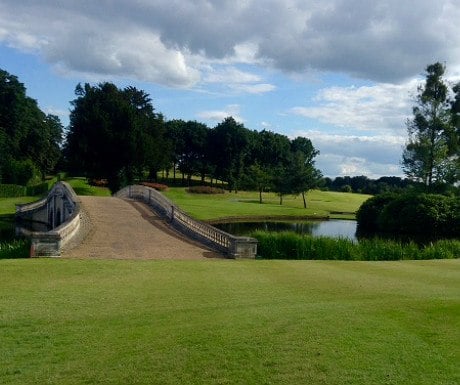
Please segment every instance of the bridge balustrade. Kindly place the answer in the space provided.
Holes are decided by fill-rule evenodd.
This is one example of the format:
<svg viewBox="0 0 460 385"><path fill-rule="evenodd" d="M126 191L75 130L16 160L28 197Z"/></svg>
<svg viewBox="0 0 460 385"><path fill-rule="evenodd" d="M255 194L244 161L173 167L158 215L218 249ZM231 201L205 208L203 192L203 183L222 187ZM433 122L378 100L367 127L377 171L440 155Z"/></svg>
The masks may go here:
<svg viewBox="0 0 460 385"><path fill-rule="evenodd" d="M233 258L240 257L255 258L257 250L257 240L249 237L240 237L227 233L208 224L194 219L172 203L171 201L158 191L150 187L139 185L132 185L124 188L115 194L116 197L123 198L127 198L144 202L157 212L161 216L165 218L176 228L183 233L227 254Z"/></svg>
<svg viewBox="0 0 460 385"><path fill-rule="evenodd" d="M65 182L57 182L52 188L46 197L38 201L22 205L16 205L16 218L21 222L35 222L43 224L49 227L50 231L32 231L20 226L17 231L30 238L31 242L30 257L48 256L51 257L60 255L62 247L66 245L77 233L80 227L80 204L77 196L70 185Z"/></svg>

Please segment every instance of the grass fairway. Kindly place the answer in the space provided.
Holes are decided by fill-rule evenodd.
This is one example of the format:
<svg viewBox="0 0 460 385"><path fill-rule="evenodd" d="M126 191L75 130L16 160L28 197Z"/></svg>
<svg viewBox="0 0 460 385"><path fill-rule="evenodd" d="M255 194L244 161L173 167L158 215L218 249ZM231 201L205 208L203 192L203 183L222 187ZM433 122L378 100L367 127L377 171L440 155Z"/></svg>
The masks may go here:
<svg viewBox="0 0 460 385"><path fill-rule="evenodd" d="M87 178L81 177L72 177L64 179L73 189L77 195L92 196L110 196L111 194L109 189L105 187L100 187L88 185Z"/></svg>
<svg viewBox="0 0 460 385"><path fill-rule="evenodd" d="M7 198L0 198L0 216L3 215L13 215L15 212L16 204L24 204L32 202L36 200L40 199L40 197L24 196L23 197Z"/></svg>
<svg viewBox="0 0 460 385"><path fill-rule="evenodd" d="M25 260L0 260L0 383L5 384L336 384L377 384L438 385L459 383L460 260L389 262L260 261L250 260L162 261L31 259Z"/></svg>
<svg viewBox="0 0 460 385"><path fill-rule="evenodd" d="M308 216L354 219L354 214L363 202L368 199L371 195L334 192L327 192L316 190L309 191L307 195L307 209L303 209L303 202L301 196L288 195L283 198L283 205L279 205L279 197L273 193L263 193L263 204L260 204L258 192L249 192L243 191L236 193L230 193L210 195L204 194L188 194L184 188L170 188L165 194L181 208L197 219L206 220L219 218L244 216L248 217L281 216L303 217Z"/></svg>

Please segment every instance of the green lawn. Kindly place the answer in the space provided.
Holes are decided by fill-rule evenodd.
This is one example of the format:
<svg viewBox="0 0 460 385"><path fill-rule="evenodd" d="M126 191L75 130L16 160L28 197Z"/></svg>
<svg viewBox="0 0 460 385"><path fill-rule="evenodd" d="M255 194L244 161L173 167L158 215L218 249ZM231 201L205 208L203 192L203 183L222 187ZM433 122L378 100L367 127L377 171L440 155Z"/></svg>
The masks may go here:
<svg viewBox="0 0 460 385"><path fill-rule="evenodd" d="M87 179L83 177L71 177L64 180L71 185L77 195L92 196L110 196L111 194L109 189L104 187L91 186L87 183Z"/></svg>
<svg viewBox="0 0 460 385"><path fill-rule="evenodd" d="M140 261L31 259L25 260L0 260L0 383L5 384L341 384L453 385L460 383L460 327L460 260L386 262L269 261L239 260L167 261Z"/></svg>
<svg viewBox="0 0 460 385"><path fill-rule="evenodd" d="M80 177L71 177L64 180L71 185L75 192L79 195L106 196L111 196L109 189L107 188L92 186L88 185L86 178ZM15 205L28 203L42 198L38 196L22 196L24 197L10 198L0 198L0 215L13 215L15 212ZM54 182L50 185L54 184Z"/></svg>
<svg viewBox="0 0 460 385"><path fill-rule="evenodd" d="M184 188L170 188L165 194L180 207L194 217L203 220L239 216L259 217L268 216L287 216L298 217L309 216L339 218L354 218L354 214L361 204L370 197L369 195L335 192L327 192L316 190L309 191L307 195L307 209L303 209L303 202L301 196L286 196L283 200L283 205L279 205L279 198L273 193L263 193L263 204L259 204L259 197L257 192L242 192L210 195L202 194L188 194Z"/></svg>
<svg viewBox="0 0 460 385"><path fill-rule="evenodd" d="M40 197L36 197L26 196L25 197L7 198L0 198L0 216L5 215L12 215L16 212L15 211L16 204L23 204L32 202L36 200L40 199Z"/></svg>

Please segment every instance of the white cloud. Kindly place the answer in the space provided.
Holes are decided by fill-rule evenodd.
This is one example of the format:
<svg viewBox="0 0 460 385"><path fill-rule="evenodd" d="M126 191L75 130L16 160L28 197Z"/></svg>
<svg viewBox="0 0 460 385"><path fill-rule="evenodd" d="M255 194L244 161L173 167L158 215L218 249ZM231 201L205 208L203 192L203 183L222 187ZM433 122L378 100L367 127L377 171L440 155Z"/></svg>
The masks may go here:
<svg viewBox="0 0 460 385"><path fill-rule="evenodd" d="M261 81L261 77L256 74L242 71L234 67L230 66L222 69L222 70L211 68L205 77L203 82L212 83L230 83L234 84L255 83Z"/></svg>
<svg viewBox="0 0 460 385"><path fill-rule="evenodd" d="M438 60L454 67L460 65L460 3L456 0L408 0L404 1L332 0L321 2L314 0L240 0L212 2L206 1L176 0L137 1L113 0L109 2L58 2L50 0L32 1L2 0L0 7L0 41L15 48L38 52L52 64L70 72L128 77L173 86L189 87L199 82L203 68L218 63L268 66L292 73L304 73L310 70L322 72L333 71L375 81L396 82L409 78L420 72L420 67Z"/></svg>
<svg viewBox="0 0 460 385"><path fill-rule="evenodd" d="M228 66L223 68L209 68L207 73L203 80L204 83L214 83L225 84L230 89L239 93L260 94L270 92L276 89L274 85L266 83L261 83L262 79L260 75L249 72L242 71L232 66Z"/></svg>
<svg viewBox="0 0 460 385"><path fill-rule="evenodd" d="M290 110L291 113L309 118L316 119L321 122L341 127L370 131L391 130L395 132L401 132L405 130L405 121L411 116L412 96L417 87L417 80L413 80L400 85L378 84L373 86L353 87L332 87L321 90L313 101L316 105L309 107L295 107Z"/></svg>
<svg viewBox="0 0 460 385"><path fill-rule="evenodd" d="M230 88L234 89L235 91L247 93L252 94L261 94L274 91L276 88L274 85L265 83L261 83L259 84L240 84L230 85Z"/></svg>
<svg viewBox="0 0 460 385"><path fill-rule="evenodd" d="M365 175L372 179L377 179L383 176L396 176L403 177L402 171L398 163L381 163L371 162L363 158L355 157L350 157L333 154L327 154L323 155L319 155L316 162L316 166L322 171L324 176L332 177L333 178L339 176L358 176Z"/></svg>
<svg viewBox="0 0 460 385"><path fill-rule="evenodd" d="M223 109L221 110L212 110L204 111L197 113L197 117L204 120L214 123L223 121L226 118L231 116L238 122L243 123L244 121L240 115L240 106L236 104L228 105Z"/></svg>
<svg viewBox="0 0 460 385"><path fill-rule="evenodd" d="M328 134L317 131L298 131L295 136L303 136L309 138L312 142L315 148L319 150L320 154L317 158L317 167L322 170L323 174L328 176L347 175L367 175L373 177L377 177L385 175L401 175L402 171L400 167L400 162L402 154L402 150L406 140L405 136L391 135L361 136L351 135L340 135Z"/></svg>

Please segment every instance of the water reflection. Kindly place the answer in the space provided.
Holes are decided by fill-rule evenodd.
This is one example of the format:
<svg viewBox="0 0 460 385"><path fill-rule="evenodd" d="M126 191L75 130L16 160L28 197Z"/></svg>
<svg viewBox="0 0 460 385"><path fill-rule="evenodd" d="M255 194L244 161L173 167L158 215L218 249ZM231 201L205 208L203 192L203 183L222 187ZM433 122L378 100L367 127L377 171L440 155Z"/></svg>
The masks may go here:
<svg viewBox="0 0 460 385"><path fill-rule="evenodd" d="M0 218L0 242L7 241L5 242L11 241L17 238L16 232L15 229L15 223L14 218Z"/></svg>
<svg viewBox="0 0 460 385"><path fill-rule="evenodd" d="M356 240L356 221L352 220L329 220L325 221L269 221L224 223L213 225L216 227L231 234L239 236L243 236L247 235L253 231L260 230L279 232L286 231L291 231L302 234L317 236L339 237L348 238L352 240Z"/></svg>
<svg viewBox="0 0 460 385"><path fill-rule="evenodd" d="M0 219L0 242L8 242L17 239L22 238L22 234L21 229L24 229L28 231L41 232L46 232L52 229L46 224L41 222L29 221L23 221L17 222L14 218L4 217Z"/></svg>

